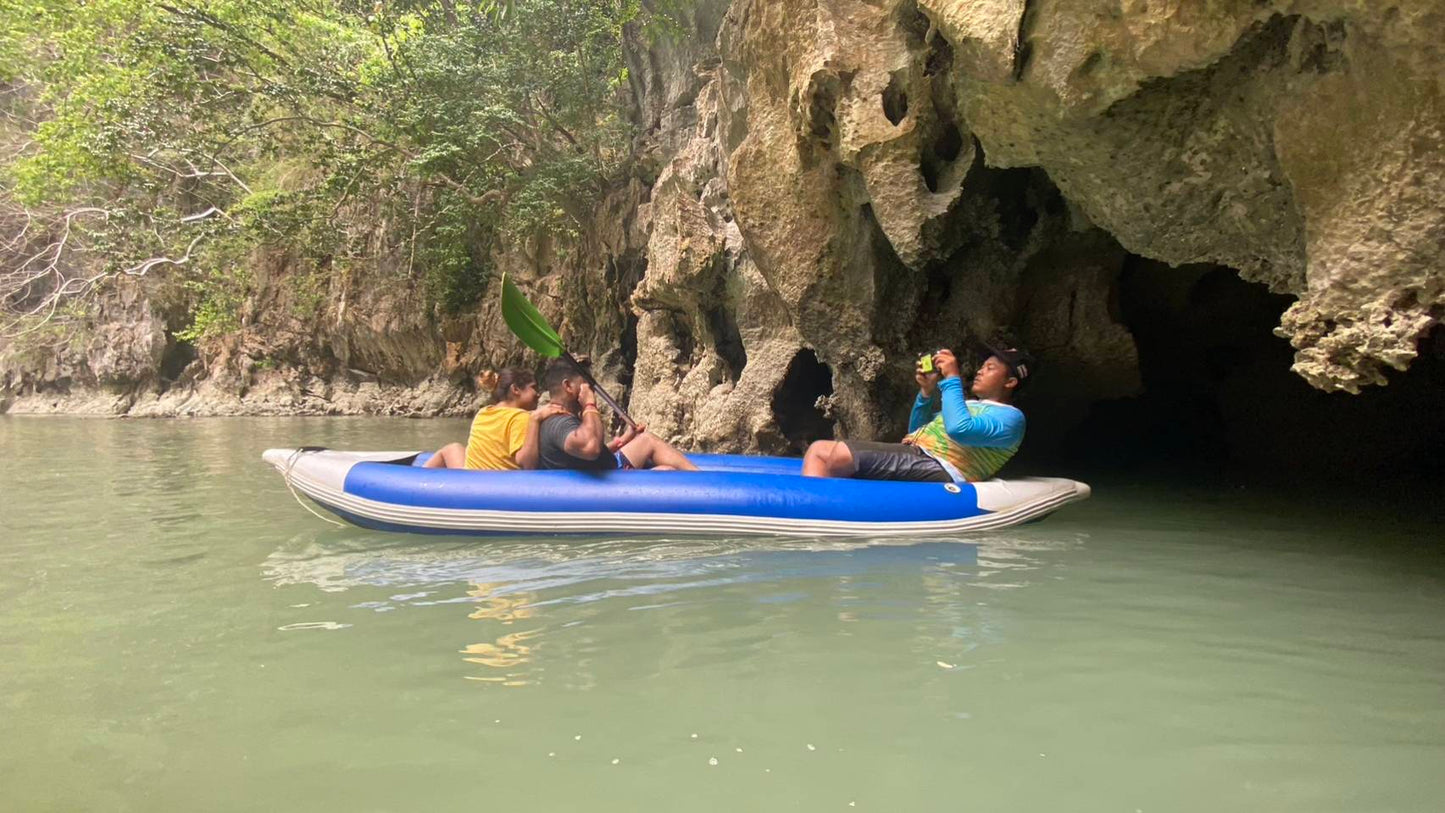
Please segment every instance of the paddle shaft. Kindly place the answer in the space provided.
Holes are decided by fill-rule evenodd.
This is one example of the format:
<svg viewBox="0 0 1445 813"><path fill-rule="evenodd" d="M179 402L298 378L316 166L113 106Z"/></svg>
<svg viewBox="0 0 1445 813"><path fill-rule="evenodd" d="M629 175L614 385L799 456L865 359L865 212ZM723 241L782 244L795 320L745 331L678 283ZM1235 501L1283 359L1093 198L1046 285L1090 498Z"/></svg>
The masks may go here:
<svg viewBox="0 0 1445 813"><path fill-rule="evenodd" d="M564 350L561 354L561 358L573 365L598 397L612 409L627 425L631 429L636 430L636 423L624 409L603 389L583 365L576 360L570 353Z"/></svg>

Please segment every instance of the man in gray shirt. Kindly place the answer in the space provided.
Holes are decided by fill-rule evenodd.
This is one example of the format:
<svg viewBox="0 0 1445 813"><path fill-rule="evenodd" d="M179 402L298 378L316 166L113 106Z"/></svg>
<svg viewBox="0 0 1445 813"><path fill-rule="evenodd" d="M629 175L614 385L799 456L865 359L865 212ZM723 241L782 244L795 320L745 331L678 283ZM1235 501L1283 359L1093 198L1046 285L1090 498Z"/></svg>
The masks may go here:
<svg viewBox="0 0 1445 813"><path fill-rule="evenodd" d="M683 455L664 441L645 432L645 427L640 425L609 441L605 441L605 432L592 388L570 363L559 361L552 362L542 377L542 387L551 394L551 402L562 405L568 413L551 418L541 425L539 436L539 468L592 470L641 469L695 471L697 467Z"/></svg>

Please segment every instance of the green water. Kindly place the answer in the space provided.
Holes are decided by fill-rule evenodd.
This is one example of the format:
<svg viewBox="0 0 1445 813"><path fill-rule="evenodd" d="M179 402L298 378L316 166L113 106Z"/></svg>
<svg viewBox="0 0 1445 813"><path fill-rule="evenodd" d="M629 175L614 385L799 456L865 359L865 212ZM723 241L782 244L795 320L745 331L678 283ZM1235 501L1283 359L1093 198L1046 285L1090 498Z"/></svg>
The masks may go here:
<svg viewBox="0 0 1445 813"><path fill-rule="evenodd" d="M1303 504L1246 493L1172 490L1156 484L1096 488L1095 498L1030 527L971 539L859 545L770 540L454 540L391 535L326 525L299 507L258 455L266 447L312 443L351 448L419 448L460 436L464 422L331 419L127 421L0 418L0 811L397 811L454 809L740 811L1439 811L1445 794L1445 563L1438 525L1323 497Z"/></svg>

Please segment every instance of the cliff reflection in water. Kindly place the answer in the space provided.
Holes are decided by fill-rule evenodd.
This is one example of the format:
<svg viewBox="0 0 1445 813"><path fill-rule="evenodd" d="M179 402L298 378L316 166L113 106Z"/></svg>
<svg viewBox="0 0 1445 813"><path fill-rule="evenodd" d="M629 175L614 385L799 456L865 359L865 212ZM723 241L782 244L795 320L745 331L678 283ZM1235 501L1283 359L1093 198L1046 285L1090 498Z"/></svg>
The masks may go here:
<svg viewBox="0 0 1445 813"><path fill-rule="evenodd" d="M464 679L504 687L536 686L546 672L561 688L588 689L606 678L592 672L604 628L635 642L628 667L647 675L679 668L766 660L784 655L790 644L782 631L824 616L834 619L837 635L851 636L854 626L925 615L931 622L915 626L918 656L951 668L981 646L1003 642L1008 619L997 615L979 588L993 590L1026 588L1036 576L1038 541L999 536L926 542L783 540L611 540L581 543L494 541L381 544L340 532L323 531L295 538L264 561L262 577L279 587L311 585L326 594L355 593L344 605L345 622L365 627L367 614L468 605L467 612L427 626L432 639L449 637L448 624L467 621L452 632L466 642L454 649L468 667ZM1083 535L1047 542L1050 550L1083 544ZM702 635L688 647L677 644L678 636Z"/></svg>
<svg viewBox="0 0 1445 813"><path fill-rule="evenodd" d="M523 668L530 661L534 644L527 643L542 634L544 628L511 631L498 636L494 641L473 643L461 650L464 661L484 666L496 671L490 673L465 676L470 680L498 683L505 686L523 686L529 682L527 671ZM529 620L535 616L534 603L537 597L536 592L497 593L498 588L506 586L486 583L472 583L466 593L480 605L467 616L471 619L493 622L507 627L519 620Z"/></svg>

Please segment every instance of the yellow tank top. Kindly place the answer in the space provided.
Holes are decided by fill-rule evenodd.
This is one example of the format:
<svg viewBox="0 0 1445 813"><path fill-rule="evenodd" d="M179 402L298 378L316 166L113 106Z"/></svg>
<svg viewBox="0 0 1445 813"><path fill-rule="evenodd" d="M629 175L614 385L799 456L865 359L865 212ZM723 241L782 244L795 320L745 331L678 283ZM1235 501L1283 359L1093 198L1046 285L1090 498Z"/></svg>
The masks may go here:
<svg viewBox="0 0 1445 813"><path fill-rule="evenodd" d="M472 423L466 449L465 468L470 469L493 470L515 470L520 468L515 459L515 454L523 445L531 414L522 409L492 405L480 410Z"/></svg>

